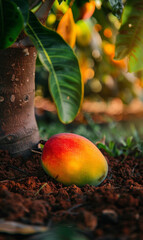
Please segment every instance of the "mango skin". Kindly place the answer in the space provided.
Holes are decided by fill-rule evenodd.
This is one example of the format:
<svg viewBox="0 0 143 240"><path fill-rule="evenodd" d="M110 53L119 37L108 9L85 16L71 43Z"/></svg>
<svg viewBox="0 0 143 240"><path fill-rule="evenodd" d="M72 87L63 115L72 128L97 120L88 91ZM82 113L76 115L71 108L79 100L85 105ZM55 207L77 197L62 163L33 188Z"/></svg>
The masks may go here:
<svg viewBox="0 0 143 240"><path fill-rule="evenodd" d="M86 184L94 185L96 186L100 184L106 177L108 172L108 166L107 162L105 158L98 148L90 141L84 137L80 136L76 134L68 133L60 133L62 134L57 134L51 137L45 144L43 149L42 158L42 164L43 168L50 176L54 178L58 181L66 185L70 185L74 184L78 186L82 186Z"/></svg>

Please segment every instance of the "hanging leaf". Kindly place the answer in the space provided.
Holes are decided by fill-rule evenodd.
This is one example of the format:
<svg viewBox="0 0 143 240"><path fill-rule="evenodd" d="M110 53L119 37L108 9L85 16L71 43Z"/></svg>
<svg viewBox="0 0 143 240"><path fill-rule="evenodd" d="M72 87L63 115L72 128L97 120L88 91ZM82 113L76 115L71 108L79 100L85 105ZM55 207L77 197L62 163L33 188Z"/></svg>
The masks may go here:
<svg viewBox="0 0 143 240"><path fill-rule="evenodd" d="M29 4L28 0L12 0L18 7L21 12L22 16L23 16L24 26L26 26L28 20L29 12Z"/></svg>
<svg viewBox="0 0 143 240"><path fill-rule="evenodd" d="M76 28L71 8L69 8L62 18L59 24L57 29L57 33L59 33L69 45L73 48L75 46L76 36Z"/></svg>
<svg viewBox="0 0 143 240"><path fill-rule="evenodd" d="M129 55L129 71L133 72L134 71L138 71L142 69L143 69L143 18L143 2L142 0L138 0L134 1L135 0L129 0L127 3L123 12L122 20L122 24L118 34L117 37L116 42L115 59L121 59L128 55Z"/></svg>
<svg viewBox="0 0 143 240"><path fill-rule="evenodd" d="M112 8L112 11L115 16L119 19L120 19L123 11L123 5L122 0L108 0Z"/></svg>
<svg viewBox="0 0 143 240"><path fill-rule="evenodd" d="M56 32L42 26L33 13L31 12L29 16L29 23L27 24L26 31L36 47L38 52L39 58L42 63L49 72L49 89L57 107L58 114L61 121L65 123L69 123L74 119L78 112L81 104L82 96L82 89L81 76L77 59L72 50L62 38Z"/></svg>
<svg viewBox="0 0 143 240"><path fill-rule="evenodd" d="M12 45L16 40L18 36L22 30L24 26L23 16L22 15L20 10L15 3L10 0L0 0L0 49L3 49L8 47Z"/></svg>

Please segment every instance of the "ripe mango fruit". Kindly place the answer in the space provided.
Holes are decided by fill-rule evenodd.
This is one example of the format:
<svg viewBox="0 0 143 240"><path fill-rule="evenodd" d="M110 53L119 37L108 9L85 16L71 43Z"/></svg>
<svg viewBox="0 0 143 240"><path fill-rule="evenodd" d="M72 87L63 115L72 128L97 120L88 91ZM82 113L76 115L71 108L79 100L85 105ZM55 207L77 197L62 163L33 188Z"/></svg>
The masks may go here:
<svg viewBox="0 0 143 240"><path fill-rule="evenodd" d="M76 24L76 40L79 46L84 47L86 47L90 44L91 40L91 36L92 38L91 33L90 26L84 21L83 20L79 20Z"/></svg>
<svg viewBox="0 0 143 240"><path fill-rule="evenodd" d="M74 184L78 186L82 186L88 184L97 186L106 178L108 170L108 166L107 162L105 158L98 148L90 141L84 137L76 134L68 133L61 133L53 136L45 143L42 154L42 164L43 168L50 176L54 178L58 181L66 185Z"/></svg>

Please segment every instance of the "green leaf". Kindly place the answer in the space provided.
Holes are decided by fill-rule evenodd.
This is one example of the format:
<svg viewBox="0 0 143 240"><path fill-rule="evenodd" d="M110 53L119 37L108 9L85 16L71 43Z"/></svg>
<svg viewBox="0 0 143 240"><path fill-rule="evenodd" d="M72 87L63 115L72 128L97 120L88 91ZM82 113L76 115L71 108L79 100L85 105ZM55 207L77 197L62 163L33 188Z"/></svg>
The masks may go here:
<svg viewBox="0 0 143 240"><path fill-rule="evenodd" d="M24 26L26 26L28 20L29 12L29 4L28 0L12 0L18 7L21 12L22 16L23 16Z"/></svg>
<svg viewBox="0 0 143 240"><path fill-rule="evenodd" d="M122 0L108 0L112 8L112 11L115 16L119 19L121 18L122 13L123 9L123 5Z"/></svg>
<svg viewBox="0 0 143 240"><path fill-rule="evenodd" d="M127 138L127 146L130 147L132 145L133 141L133 136L131 136Z"/></svg>
<svg viewBox="0 0 143 240"><path fill-rule="evenodd" d="M132 53L132 55L130 54L129 58L129 62L128 66L129 68L129 72L137 72L143 69L143 39L141 39L141 43L135 48L134 47L134 52L136 53Z"/></svg>
<svg viewBox="0 0 143 240"><path fill-rule="evenodd" d="M122 19L122 24L119 31L119 34L117 35L115 53L115 59L119 60L123 58L128 55L129 55L129 71L132 72L138 71L142 69L143 69L143 18L143 1L141 0L135 0L137 1L132 0L128 0L128 1L124 9Z"/></svg>
<svg viewBox="0 0 143 240"><path fill-rule="evenodd" d="M52 96L55 102L60 120L64 123L69 123L74 119L78 112L81 104L82 94L82 87L81 76L77 59L72 50L69 46L62 38L62 37L55 32L45 27L40 23L32 12L31 12L29 16L29 23L27 24L26 31L29 36L35 45L37 49L39 58L42 63L49 72L49 88Z"/></svg>
<svg viewBox="0 0 143 240"><path fill-rule="evenodd" d="M36 234L32 236L29 238L27 239L32 240L87 240L90 238L86 239L88 238L82 233L79 233L76 228L70 225L69 226L63 225L57 225L57 226L48 230L48 231L44 233Z"/></svg>
<svg viewBox="0 0 143 240"><path fill-rule="evenodd" d="M24 23L23 22L23 18L21 12L17 7L17 5L13 2L9 0L0 0L0 49L3 49L8 47L12 45L16 40L21 31L22 31Z"/></svg>
<svg viewBox="0 0 143 240"><path fill-rule="evenodd" d="M98 143L97 146L99 149L103 149L111 156L113 156L112 150L107 146L106 145L102 143Z"/></svg>

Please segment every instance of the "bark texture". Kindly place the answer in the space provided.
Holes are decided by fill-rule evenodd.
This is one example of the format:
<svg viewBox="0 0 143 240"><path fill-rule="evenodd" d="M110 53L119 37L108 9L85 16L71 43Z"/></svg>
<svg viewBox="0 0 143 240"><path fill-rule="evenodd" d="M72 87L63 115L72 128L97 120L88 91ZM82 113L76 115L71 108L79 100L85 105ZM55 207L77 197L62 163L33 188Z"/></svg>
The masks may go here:
<svg viewBox="0 0 143 240"><path fill-rule="evenodd" d="M8 150L13 155L27 154L33 146L34 147L38 142L39 140L39 135L37 125L35 118L34 109L35 80L35 70L36 52L35 47L31 46L29 47L15 46L4 50L0 50L0 149Z"/></svg>

